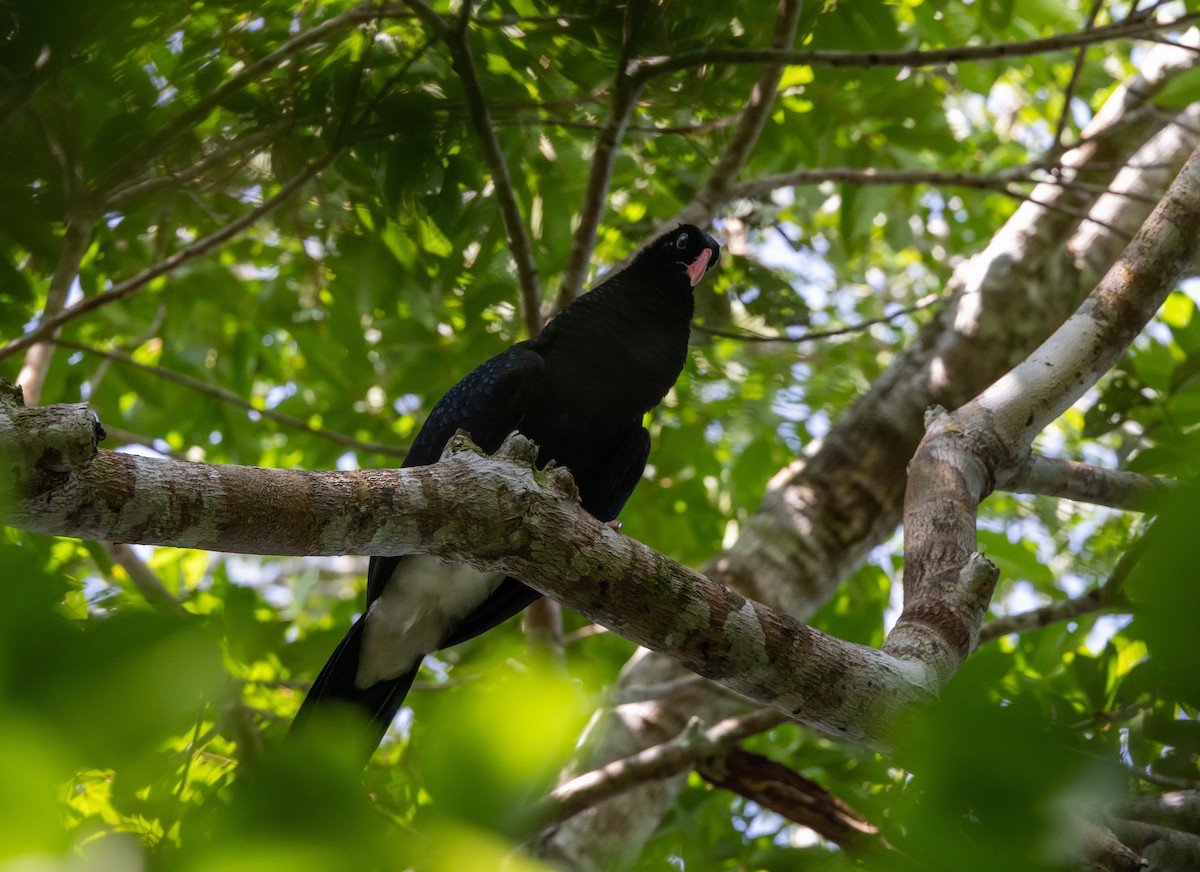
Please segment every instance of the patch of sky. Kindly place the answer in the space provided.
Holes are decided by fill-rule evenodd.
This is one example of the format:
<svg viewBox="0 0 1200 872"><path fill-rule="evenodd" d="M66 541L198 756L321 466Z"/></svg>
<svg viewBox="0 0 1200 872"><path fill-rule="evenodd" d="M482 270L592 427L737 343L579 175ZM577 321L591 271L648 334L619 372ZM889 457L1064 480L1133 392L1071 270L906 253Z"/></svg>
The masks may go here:
<svg viewBox="0 0 1200 872"><path fill-rule="evenodd" d="M772 405L772 411L783 419L793 421L803 421L811 415L811 409L805 401L805 390L797 384L792 384L778 391L775 395Z"/></svg>
<svg viewBox="0 0 1200 872"><path fill-rule="evenodd" d="M393 400L392 406L398 415L411 415L418 411L422 406L422 397L416 394L408 393L400 396Z"/></svg>
<svg viewBox="0 0 1200 872"><path fill-rule="evenodd" d="M708 381L699 383L696 389L699 401L706 404L727 400L734 395L734 387L729 381L722 380L718 381Z"/></svg>
<svg viewBox="0 0 1200 872"><path fill-rule="evenodd" d="M1133 618L1132 615L1100 615L1095 621L1084 642L1085 646L1094 654L1101 653L1112 637L1129 625Z"/></svg>
<svg viewBox="0 0 1200 872"><path fill-rule="evenodd" d="M273 386L269 388L264 399L264 404L267 409L274 409L286 399L296 394L298 389L294 382L289 382L282 385Z"/></svg>

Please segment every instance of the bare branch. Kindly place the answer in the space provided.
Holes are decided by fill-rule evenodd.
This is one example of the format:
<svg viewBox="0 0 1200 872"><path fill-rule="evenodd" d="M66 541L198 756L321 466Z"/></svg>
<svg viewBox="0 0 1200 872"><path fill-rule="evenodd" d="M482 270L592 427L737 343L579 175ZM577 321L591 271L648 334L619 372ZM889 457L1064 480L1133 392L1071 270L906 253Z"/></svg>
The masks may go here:
<svg viewBox="0 0 1200 872"><path fill-rule="evenodd" d="M5 359L39 341L46 339L65 324L99 308L137 292L154 279L167 274L189 261L208 253L234 237L282 204L305 183L320 173L337 155L331 152L306 167L282 185L277 193L241 217L109 289L43 321L30 332L0 348L0 360Z"/></svg>
<svg viewBox="0 0 1200 872"><path fill-rule="evenodd" d="M472 126L481 146L483 158L490 171L509 247L517 267L521 294L521 309L526 332L531 338L539 333L542 326L540 307L541 295L537 268L533 255L531 240L520 212L507 163L494 130L489 109L478 78L466 31L469 16L460 15L456 27L450 28L443 19L421 0L405 0L415 13L444 41L450 52L454 68L462 82ZM470 4L464 2L462 8L469 11Z"/></svg>
<svg viewBox="0 0 1200 872"><path fill-rule="evenodd" d="M1200 836L1163 826L1108 817L1106 823L1120 841L1141 854L1153 856L1155 862L1152 868L1181 870L1200 868Z"/></svg>
<svg viewBox="0 0 1200 872"><path fill-rule="evenodd" d="M995 619L984 624L980 632L980 644L1014 633L1026 632L1085 615L1105 611L1128 611L1129 605L1123 594L1123 586L1130 573L1144 555L1155 532L1152 526L1124 551L1107 579L1101 584L1079 597L1052 603L1040 608Z"/></svg>
<svg viewBox="0 0 1200 872"><path fill-rule="evenodd" d="M559 822L646 781L668 778L691 768L697 761L718 755L723 748L770 729L787 720L773 709L761 709L749 714L724 720L705 730L698 720L693 720L684 731L665 743L646 749L630 757L610 762L598 769L578 776L556 788L535 806L533 816L540 828Z"/></svg>
<svg viewBox="0 0 1200 872"><path fill-rule="evenodd" d="M1134 798L1115 805L1110 811L1122 817L1153 823L1193 832L1200 832L1200 789L1173 791L1159 795Z"/></svg>
<svg viewBox="0 0 1200 872"><path fill-rule="evenodd" d="M357 5L292 38L273 51L246 66L242 70L176 116L164 127L144 140L106 173L96 185L96 190L102 192L109 191L125 179L134 171L147 163L152 155L156 154L203 119L232 94L256 82L265 74L309 47L326 39L342 30L386 15L389 7L365 0Z"/></svg>
<svg viewBox="0 0 1200 872"><path fill-rule="evenodd" d="M764 69L751 91L742 114L740 123L702 188L693 196L693 202L704 204L716 202L737 176L753 151L769 116L784 68L780 65L771 65ZM776 24L771 46L776 49L788 50L793 46L803 7L803 0L779 0Z"/></svg>
<svg viewBox="0 0 1200 872"><path fill-rule="evenodd" d="M797 336L780 335L774 336L767 336L736 331L728 331L711 327L698 323L693 323L692 327L698 332L712 336L754 343L785 343L796 344L860 332L879 324L890 323L901 317L926 309L941 301L942 297L935 295L928 295L911 306L902 308L888 315L859 322L854 324L822 331L813 331Z"/></svg>
<svg viewBox="0 0 1200 872"><path fill-rule="evenodd" d="M935 669L837 639L751 601L596 520L579 506L577 490L566 469L535 470L537 446L513 433L493 458L485 457L461 432L452 439L440 463L408 469L316 472L186 463L97 450L103 430L86 406L23 407L11 385L0 392L0 449L12 477L0 482L0 521L31 531L82 538L239 552L304 555L426 553L454 562L510 574L636 642L667 653L686 668L717 681L823 733L877 748L889 747L901 713L933 698Z"/></svg>
<svg viewBox="0 0 1200 872"><path fill-rule="evenodd" d="M1077 618L1087 614L1117 609L1117 605L1111 605L1104 602L1103 588L1096 587L1081 596L1051 603L1046 606L1024 612L995 619L984 624L981 629L978 643L983 644L1010 634L1019 634Z"/></svg>
<svg viewBox="0 0 1200 872"><path fill-rule="evenodd" d="M736 748L722 756L698 762L697 771L712 784L740 795L796 823L806 827L853 855L872 847L886 847L878 829L843 801L816 782L801 775L792 769L765 756Z"/></svg>
<svg viewBox="0 0 1200 872"><path fill-rule="evenodd" d="M555 305L561 310L579 294L585 281L588 262L595 244L596 235L603 212L619 144L630 121L645 82L635 82L625 72L625 61L631 46L632 34L627 33L622 49L622 58L614 84L609 117L596 139L583 201L579 214L579 224L574 235Z"/></svg>
<svg viewBox="0 0 1200 872"><path fill-rule="evenodd" d="M114 563L122 567L137 590L151 606L160 611L178 615L188 614L177 598L169 592L158 577L137 555L129 545L121 543L107 542L101 544Z"/></svg>
<svg viewBox="0 0 1200 872"><path fill-rule="evenodd" d="M296 120L288 119L234 140L205 154L191 166L179 170L169 171L164 175L138 181L112 191L105 199L106 208L117 208L133 200L170 188L181 187L189 182L201 177L212 167L220 164L230 158L248 153L252 154L287 134L296 124Z"/></svg>
<svg viewBox="0 0 1200 872"><path fill-rule="evenodd" d="M1079 462L1031 454L1017 471L1006 482L1004 489L1012 492L1044 495L1139 512L1153 511L1162 496L1174 486L1176 482L1118 470L1107 470Z"/></svg>
<svg viewBox="0 0 1200 872"><path fill-rule="evenodd" d="M627 76L639 83L663 74L715 64L735 64L758 63L833 68L867 68L890 67L925 68L963 62L1023 57L1093 45L1116 39L1139 38L1181 26L1200 17L1200 13L1186 13L1168 21L1139 16L1088 30L1041 39L992 45L962 46L936 49L863 52L824 50L793 51L769 48L745 49L705 49L668 56L638 59L630 63Z"/></svg>
<svg viewBox="0 0 1200 872"><path fill-rule="evenodd" d="M1017 184L1047 185L1082 191L1091 194L1109 194L1154 205L1158 199L1135 191L1120 191L1070 178L1047 175L1036 178L1029 173L1040 165L1032 164L994 173L976 173L923 170L897 170L837 167L801 170L760 177L731 185L707 207L688 206L680 214L682 220L701 220L722 200L750 199L759 200L782 188L817 185L829 182L862 186L898 185L902 186L923 185L991 191L1022 201L1061 211L1076 218L1094 221L1115 232L1124 232L1091 216L1084 211L1067 207L1061 204L1037 199L1012 187Z"/></svg>
<svg viewBox="0 0 1200 872"><path fill-rule="evenodd" d="M170 381L234 406L241 408L255 415L310 434L337 444L365 452L404 458L408 453L406 448L377 442L360 440L335 431L313 426L301 419L254 404L234 392L166 368L143 363L126 354L57 338L56 345L94 355L148 372L163 380Z"/></svg>
<svg viewBox="0 0 1200 872"><path fill-rule="evenodd" d="M94 222L79 215L68 218L59 258L51 277L45 305L41 314L42 321L55 319L63 312L71 286L79 273L81 262L90 244ZM46 340L30 344L17 380L24 390L26 402L34 406L40 402L42 389L53 355L53 340L57 330L46 333Z"/></svg>
<svg viewBox="0 0 1200 872"><path fill-rule="evenodd" d="M1060 153L1062 146L1062 141L1070 114L1070 109L1087 56L1087 46L1081 48L1077 51L1071 78L1064 93L1062 110L1057 123L1053 143L1049 149L1049 153ZM1104 4L1104 0L1094 0L1085 23L1085 31L1090 31L1094 29L1097 17Z"/></svg>

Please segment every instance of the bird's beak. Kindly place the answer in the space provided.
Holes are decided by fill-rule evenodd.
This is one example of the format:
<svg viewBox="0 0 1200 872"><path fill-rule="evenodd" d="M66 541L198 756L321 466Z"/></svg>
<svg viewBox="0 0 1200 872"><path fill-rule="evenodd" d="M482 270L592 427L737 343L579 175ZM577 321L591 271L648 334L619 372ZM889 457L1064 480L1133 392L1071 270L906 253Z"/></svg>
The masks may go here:
<svg viewBox="0 0 1200 872"><path fill-rule="evenodd" d="M691 286L694 287L699 283L705 274L713 255L713 251L709 248L705 248L691 265L686 268L686 273L689 279Z"/></svg>

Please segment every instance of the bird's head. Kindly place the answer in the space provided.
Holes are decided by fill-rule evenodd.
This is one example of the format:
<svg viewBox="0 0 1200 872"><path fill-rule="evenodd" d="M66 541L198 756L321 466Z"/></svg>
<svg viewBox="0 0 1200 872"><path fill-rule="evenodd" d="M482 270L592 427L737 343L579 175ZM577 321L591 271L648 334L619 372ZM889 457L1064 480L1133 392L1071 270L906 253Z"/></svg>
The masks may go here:
<svg viewBox="0 0 1200 872"><path fill-rule="evenodd" d="M693 225L683 223L673 230L659 237L640 254L639 259L652 264L656 271L664 271L672 275L685 276L691 288L696 286L708 270L714 267L719 259L721 248L718 242L711 236Z"/></svg>

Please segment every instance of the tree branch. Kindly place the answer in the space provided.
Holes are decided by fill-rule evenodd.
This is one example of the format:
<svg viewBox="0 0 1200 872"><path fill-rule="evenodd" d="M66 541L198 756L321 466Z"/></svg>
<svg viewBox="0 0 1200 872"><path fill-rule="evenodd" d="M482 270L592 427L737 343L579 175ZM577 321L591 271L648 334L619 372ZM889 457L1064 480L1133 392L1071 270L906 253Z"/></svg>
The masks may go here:
<svg viewBox="0 0 1200 872"><path fill-rule="evenodd" d="M769 116L784 69L783 65L770 65L765 68L751 90L738 127L701 189L694 196L692 201L710 212L713 204L722 198L723 193L738 175L753 151ZM803 7L803 0L779 0L776 25L771 47L780 50L790 50L794 42Z"/></svg>
<svg viewBox="0 0 1200 872"><path fill-rule="evenodd" d="M62 339L56 339L55 343L61 346L97 356L151 373L164 380L170 381L280 424L356 450L390 456L403 457L408 453L406 448L372 441L363 441L332 430L312 426L304 420L257 405L231 391L172 370L143 363L128 355Z"/></svg>
<svg viewBox="0 0 1200 872"><path fill-rule="evenodd" d="M727 747L785 722L786 718L773 709L761 709L749 714L726 719L706 729L694 718L683 731L665 743L644 750L630 757L609 762L600 768L580 775L557 787L534 807L533 816L537 827L546 827L564 820L603 801L647 781L664 779L690 769L697 761L717 756Z"/></svg>
<svg viewBox="0 0 1200 872"><path fill-rule="evenodd" d="M936 413L911 464L905 503L905 609L882 649L888 653L936 663L953 671L977 645L987 601L979 587L961 583L960 577L974 562L978 502L997 485L1003 486L1022 469L1034 437L1089 389L1116 361L1157 310L1200 248L1200 152L1197 148L1126 251L1075 314L1027 358L955 414Z"/></svg>
<svg viewBox="0 0 1200 872"><path fill-rule="evenodd" d="M1177 27L1200 18L1200 13L1186 13L1167 21L1139 16L1092 29L1040 39L993 45L962 46L934 49L863 52L832 50L806 50L798 51L769 48L741 49L706 49L632 61L627 71L628 77L641 84L659 75L715 64L740 64L755 63L832 68L868 68L891 67L925 68L963 62L1022 57L1098 44L1116 39L1141 37Z"/></svg>
<svg viewBox="0 0 1200 872"><path fill-rule="evenodd" d="M178 599L170 593L158 577L137 555L129 545L121 543L101 543L113 562L124 569L135 588L151 606L158 610L169 614L180 615L187 614Z"/></svg>
<svg viewBox="0 0 1200 872"><path fill-rule="evenodd" d="M864 331L872 326L892 322L901 317L926 309L943 300L938 295L930 295L923 298L913 305L899 309L891 314L828 330L807 332L798 336L781 335L770 336L718 329L697 323L692 324L693 329L706 335L754 343L784 343L797 344Z"/></svg>
<svg viewBox="0 0 1200 872"><path fill-rule="evenodd" d="M596 139L583 201L579 214L579 224L574 235L555 305L560 310L570 303L580 292L586 277L588 261L595 244L596 235L603 212L619 144L629 123L645 83L632 80L626 73L626 56L630 49L631 34L627 34L622 50L622 57L615 80L609 117Z"/></svg>
<svg viewBox="0 0 1200 872"><path fill-rule="evenodd" d="M216 231L93 297L85 299L76 305L42 321L36 328L0 348L0 361L52 335L65 324L99 308L137 292L153 280L171 272L183 264L215 249L255 223L283 203L305 183L320 173L337 155L331 151L303 169L282 185L278 192L250 211Z"/></svg>
<svg viewBox="0 0 1200 872"><path fill-rule="evenodd" d="M1012 492L1045 495L1126 510L1144 512L1153 511L1163 495L1175 486L1176 482L1119 470L1108 470L1074 461L1031 454L1020 467L1007 479L1004 489Z"/></svg>
<svg viewBox="0 0 1200 872"><path fill-rule="evenodd" d="M67 219L65 233L58 261L51 277L46 301L41 314L42 321L53 320L63 312L71 286L78 275L82 261L91 242L94 221L76 215ZM48 332L45 340L29 344L18 379L25 392L25 399L31 406L40 403L42 388L52 360L56 329Z"/></svg>
<svg viewBox="0 0 1200 872"><path fill-rule="evenodd" d="M130 183L111 192L105 199L105 208L118 208L133 200L156 193L167 188L179 187L204 175L208 169L230 158L247 152L253 153L281 138L294 128L298 122L292 119L287 119L232 141L203 155L192 165L179 170L168 171L163 175Z"/></svg>
<svg viewBox="0 0 1200 872"><path fill-rule="evenodd" d="M1011 633L1021 633L1096 612L1121 609L1128 610L1128 602L1123 595L1123 586L1130 573L1144 555L1154 534L1154 527L1150 528L1124 551L1106 580L1081 596L1049 604L1040 608L995 619L983 625L980 634L980 645Z"/></svg>
<svg viewBox="0 0 1200 872"><path fill-rule="evenodd" d="M231 95L255 82L265 73L309 47L346 28L387 15L388 7L365 0L357 5L290 39L275 50L246 66L196 103L173 118L162 128L149 136L108 171L94 187L98 192L106 192L122 181L134 170L148 163L151 156L160 151L204 118Z"/></svg>
<svg viewBox="0 0 1200 872"><path fill-rule="evenodd" d="M1062 110L1057 123L1053 142L1049 150L1053 154L1061 151L1063 138L1070 115L1070 107L1076 91L1085 63L1087 55L1087 46L1080 48L1076 54L1072 74L1064 93ZM1085 22L1085 31L1094 30L1096 21L1099 13L1104 4L1104 0L1094 0Z"/></svg>
<svg viewBox="0 0 1200 872"><path fill-rule="evenodd" d="M443 19L421 0L404 0L414 11L445 43L450 52L454 68L462 82L471 123L480 144L484 160L490 170L509 248L516 264L520 284L521 310L526 332L531 337L536 336L542 328L540 309L541 295L537 267L533 257L532 245L517 202L510 171L495 133L487 103L480 84L467 36L468 15L460 15L456 27L449 27ZM461 7L469 12L470 4L465 2Z"/></svg>
<svg viewBox="0 0 1200 872"><path fill-rule="evenodd" d="M740 795L794 822L810 829L852 855L860 854L869 848L886 846L877 828L865 819L846 803L816 782L801 775L792 769L765 756L736 748L721 756L699 761L697 771L712 784Z"/></svg>
<svg viewBox="0 0 1200 872"><path fill-rule="evenodd" d="M89 539L239 552L302 555L426 553L481 569L504 571L640 644L668 654L686 668L724 684L826 734L878 748L888 747L902 711L928 702L939 687L929 680L940 672L927 664L888 656L878 650L843 642L751 601L610 528L580 509L574 484L565 468L535 471L536 446L514 433L493 459L484 456L461 434L452 439L438 465L405 469L316 472L183 463L104 451L95 447L104 432L86 406L23 407L11 385L0 396L0 459L12 474L0 483L0 521L31 531Z"/></svg>

